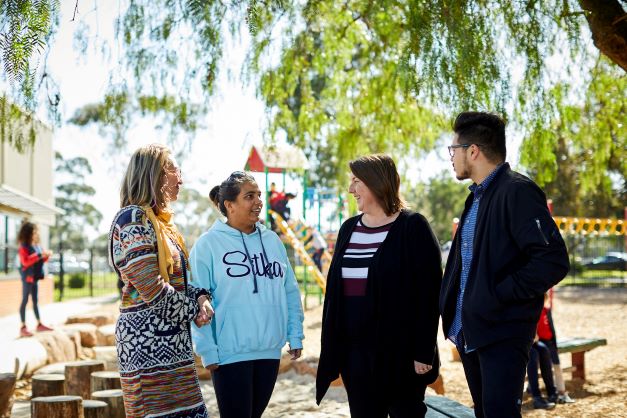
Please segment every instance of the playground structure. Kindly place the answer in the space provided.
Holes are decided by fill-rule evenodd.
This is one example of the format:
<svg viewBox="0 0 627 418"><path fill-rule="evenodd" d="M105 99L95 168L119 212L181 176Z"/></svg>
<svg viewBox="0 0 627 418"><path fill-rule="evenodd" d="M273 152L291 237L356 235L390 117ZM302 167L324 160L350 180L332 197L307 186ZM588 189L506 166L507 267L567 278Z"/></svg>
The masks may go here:
<svg viewBox="0 0 627 418"><path fill-rule="evenodd" d="M553 218L560 231L564 234L598 235L603 236L616 236L627 235L625 228L625 221L618 219L609 219L568 217L554 216Z"/></svg>
<svg viewBox="0 0 627 418"><path fill-rule="evenodd" d="M308 200L311 204L310 208L316 201L318 205L318 221L317 228L320 229L320 209L321 201L328 200L328 194L316 193L315 189L308 188L307 179L309 164L307 158L301 149L293 146L285 145L279 146L273 146L260 148L253 146L250 151L245 167L245 171L264 173L265 194L266 222L275 224L287 244L294 250L294 267L296 276L303 289L305 307L307 307L308 296L314 295L321 301L326 288L326 276L315 263L311 255L313 227L306 222ZM302 217L294 217L290 224L279 214L271 209L269 200L270 180L270 174L278 174L282 176L283 189L286 189L286 177L289 172L300 174L302 178L301 182L303 191L300 195L302 200ZM325 249L322 255L323 269L330 263L331 255Z"/></svg>

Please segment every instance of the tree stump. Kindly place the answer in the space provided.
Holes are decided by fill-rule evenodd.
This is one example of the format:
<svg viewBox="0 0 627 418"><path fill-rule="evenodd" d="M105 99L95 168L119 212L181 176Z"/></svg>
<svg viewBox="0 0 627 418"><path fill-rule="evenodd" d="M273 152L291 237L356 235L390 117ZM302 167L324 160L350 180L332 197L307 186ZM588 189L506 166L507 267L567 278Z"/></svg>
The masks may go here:
<svg viewBox="0 0 627 418"><path fill-rule="evenodd" d="M12 373L0 373L0 417L4 418L6 417L10 417L13 404L13 396L15 388L16 378L16 374Z"/></svg>
<svg viewBox="0 0 627 418"><path fill-rule="evenodd" d="M65 376L60 374L38 374L33 376L32 381L32 398L51 396L62 396L66 394L65 387Z"/></svg>
<svg viewBox="0 0 627 418"><path fill-rule="evenodd" d="M96 372L92 372L91 377L91 388L92 392L107 390L112 389L121 389L121 385L120 376L119 372L105 371L100 371Z"/></svg>
<svg viewBox="0 0 627 418"><path fill-rule="evenodd" d="M112 389L110 390L98 391L92 393L92 399L106 402L108 406L105 416L109 418L126 418L125 412L122 393L122 389Z"/></svg>
<svg viewBox="0 0 627 418"><path fill-rule="evenodd" d="M51 396L49 397L43 397L33 398L31 401L31 418L84 418L82 400L80 396Z"/></svg>
<svg viewBox="0 0 627 418"><path fill-rule="evenodd" d="M118 365L117 350L115 346L98 346L93 348L96 360L100 360L105 362L105 370L112 371L118 371L119 367Z"/></svg>
<svg viewBox="0 0 627 418"><path fill-rule="evenodd" d="M83 403L84 418L108 418L107 413L108 404L106 402L94 400L84 400Z"/></svg>
<svg viewBox="0 0 627 418"><path fill-rule="evenodd" d="M104 371L104 362L88 360L86 361L67 363L65 367L66 391L67 395L75 395L80 396L84 399L91 399L91 373L97 371Z"/></svg>

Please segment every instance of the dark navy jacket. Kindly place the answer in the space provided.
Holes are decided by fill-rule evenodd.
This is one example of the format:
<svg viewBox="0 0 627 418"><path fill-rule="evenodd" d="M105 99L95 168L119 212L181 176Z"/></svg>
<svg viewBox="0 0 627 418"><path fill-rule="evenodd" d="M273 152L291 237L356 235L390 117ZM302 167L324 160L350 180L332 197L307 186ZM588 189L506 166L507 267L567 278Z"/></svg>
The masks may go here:
<svg viewBox="0 0 627 418"><path fill-rule="evenodd" d="M473 246L473 257L462 309L462 331L468 347L478 348L509 338L533 339L543 304L543 294L564 278L569 269L568 255L563 239L548 210L544 193L532 180L513 171L507 163L494 179L482 198L478 213ZM439 304L444 334L448 333L453 321L460 279L461 264L460 233L454 238L443 278ZM460 225L464 222L473 198L471 193L466 202Z"/></svg>

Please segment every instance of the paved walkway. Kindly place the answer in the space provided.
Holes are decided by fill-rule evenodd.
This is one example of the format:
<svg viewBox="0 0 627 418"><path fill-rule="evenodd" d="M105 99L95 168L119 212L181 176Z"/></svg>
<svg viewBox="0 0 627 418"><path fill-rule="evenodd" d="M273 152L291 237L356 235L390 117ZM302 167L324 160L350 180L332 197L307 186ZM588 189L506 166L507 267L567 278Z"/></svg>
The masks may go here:
<svg viewBox="0 0 627 418"><path fill-rule="evenodd" d="M39 307L41 320L45 324L52 327L63 325L69 316L79 314L97 311L106 306L110 306L117 303L118 299L118 295L112 295L100 297L75 299L63 302L58 302L45 305ZM18 312L11 315L0 317L0 345L4 342L13 340L19 337L19 331L21 324ZM29 330L34 331L37 324L30 303L27 307L26 320Z"/></svg>
<svg viewBox="0 0 627 418"><path fill-rule="evenodd" d="M118 295L114 295L90 298L89 297L44 305L39 307L42 322L52 327L63 325L69 316L86 313L100 311L106 308L111 309L111 306L118 304ZM19 337L19 330L21 323L18 313L11 315L0 317L0 346ZM14 404L11 417L16 418L28 418L31 416L30 411L30 402L21 401ZM30 330L34 330L36 323L30 304L27 308L27 324Z"/></svg>

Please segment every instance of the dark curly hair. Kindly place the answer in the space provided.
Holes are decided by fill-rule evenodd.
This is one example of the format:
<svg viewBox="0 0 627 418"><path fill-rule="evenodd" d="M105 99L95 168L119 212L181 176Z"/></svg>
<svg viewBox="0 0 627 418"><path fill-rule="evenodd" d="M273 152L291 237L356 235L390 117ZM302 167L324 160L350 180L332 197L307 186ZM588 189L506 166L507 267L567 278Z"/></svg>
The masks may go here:
<svg viewBox="0 0 627 418"><path fill-rule="evenodd" d="M28 221L22 223L17 239L20 244L32 245L34 232L38 229L37 225Z"/></svg>

